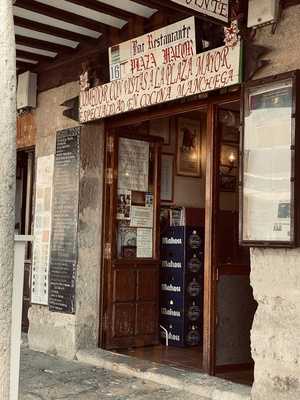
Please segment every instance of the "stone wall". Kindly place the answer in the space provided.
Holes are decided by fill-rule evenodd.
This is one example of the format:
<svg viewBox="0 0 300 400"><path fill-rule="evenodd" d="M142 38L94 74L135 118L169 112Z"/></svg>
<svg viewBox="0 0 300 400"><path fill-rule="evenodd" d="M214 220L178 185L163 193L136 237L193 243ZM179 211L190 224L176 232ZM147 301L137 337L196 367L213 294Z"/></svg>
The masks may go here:
<svg viewBox="0 0 300 400"><path fill-rule="evenodd" d="M299 5L283 9L282 15L274 34L272 34L272 28L270 25L263 28L258 28L255 37L255 44L266 46L270 51L262 58L269 61L269 64L258 72L254 77L254 79L268 76L294 70L300 68L300 49L299 45L300 37L300 29L299 25L300 15L300 5Z"/></svg>
<svg viewBox="0 0 300 400"><path fill-rule="evenodd" d="M82 128L81 137L81 151L79 209L78 260L76 283L76 315L70 315L50 312L46 306L32 305L29 312L29 329L28 338L30 347L35 350L56 354L68 358L73 358L80 347L96 346L98 337L99 303L101 248L102 210L103 168L104 137L102 124L94 124ZM78 82L74 82L39 94L36 115L37 136L36 141L36 156L40 157L55 153L55 145L56 131L77 126L77 122L63 116L63 109L60 105L65 101L79 94Z"/></svg>
<svg viewBox="0 0 300 400"><path fill-rule="evenodd" d="M251 249L251 282L258 307L253 324L251 337L252 347L252 355L255 361L255 382L252 392L252 400L291 400L300 398L300 261L300 249ZM255 75L255 79L300 68L300 49L299 45L300 39L300 4L284 10L275 34L271 34L271 26L258 29L255 43L271 48L270 53L264 58L270 60L270 64Z"/></svg>

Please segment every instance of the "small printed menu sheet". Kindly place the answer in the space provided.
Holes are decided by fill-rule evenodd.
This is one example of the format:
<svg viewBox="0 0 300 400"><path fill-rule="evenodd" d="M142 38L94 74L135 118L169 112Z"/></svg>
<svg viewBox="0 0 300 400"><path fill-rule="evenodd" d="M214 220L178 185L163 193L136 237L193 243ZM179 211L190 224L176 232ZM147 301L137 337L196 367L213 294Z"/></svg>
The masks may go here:
<svg viewBox="0 0 300 400"><path fill-rule="evenodd" d="M291 185L292 163L291 147L292 133L292 81L289 79L285 81L275 82L262 86L248 89L248 98L245 109L244 151L243 170L243 241L291 241Z"/></svg>
<svg viewBox="0 0 300 400"><path fill-rule="evenodd" d="M153 250L152 246L153 240L153 231L152 229L138 228L137 231L137 257L140 258L152 258L153 254Z"/></svg>
<svg viewBox="0 0 300 400"><path fill-rule="evenodd" d="M119 160L118 173L118 189L146 192L148 191L149 167L149 143L143 141L124 138L120 138L119 145L119 155L118 162Z"/></svg>
<svg viewBox="0 0 300 400"><path fill-rule="evenodd" d="M130 224L132 227L151 228L153 227L153 208L151 207L136 206L132 206L131 209L131 217Z"/></svg>

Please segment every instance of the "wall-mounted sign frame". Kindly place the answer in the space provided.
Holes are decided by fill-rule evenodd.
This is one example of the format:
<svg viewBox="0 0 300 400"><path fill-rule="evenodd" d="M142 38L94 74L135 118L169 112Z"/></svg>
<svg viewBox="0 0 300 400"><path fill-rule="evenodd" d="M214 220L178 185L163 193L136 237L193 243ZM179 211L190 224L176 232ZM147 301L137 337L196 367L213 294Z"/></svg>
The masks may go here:
<svg viewBox="0 0 300 400"><path fill-rule="evenodd" d="M50 265L49 284L49 310L53 312L59 312L67 314L75 314L76 308L75 289L76 291L76 275L78 259L78 218L80 167L80 137L81 127L76 127L67 129L57 132L54 175L54 185L51 239Z"/></svg>
<svg viewBox="0 0 300 400"><path fill-rule="evenodd" d="M255 247L295 247L299 244L300 190L299 118L300 114L298 94L300 90L299 70L275 76L246 83L243 89L243 100L241 116L242 130L240 149L241 154L240 183L240 244Z"/></svg>
<svg viewBox="0 0 300 400"><path fill-rule="evenodd" d="M219 1L213 0L170 0L171 2L190 9L196 13L198 13L194 15L202 16L208 19L208 18L212 20L217 23L228 24L231 19L231 6L232 0L217 0Z"/></svg>

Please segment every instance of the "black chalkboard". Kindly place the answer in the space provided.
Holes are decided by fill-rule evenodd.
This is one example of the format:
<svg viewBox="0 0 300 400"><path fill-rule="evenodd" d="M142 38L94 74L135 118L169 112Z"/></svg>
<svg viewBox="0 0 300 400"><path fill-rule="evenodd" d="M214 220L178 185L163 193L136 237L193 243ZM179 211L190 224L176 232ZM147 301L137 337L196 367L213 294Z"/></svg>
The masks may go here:
<svg viewBox="0 0 300 400"><path fill-rule="evenodd" d="M50 261L49 292L49 310L59 312L75 314L75 290L77 259L78 250L77 245L78 212L79 192L80 149L80 127L60 131L57 133L54 176L54 186L52 220L52 227Z"/></svg>

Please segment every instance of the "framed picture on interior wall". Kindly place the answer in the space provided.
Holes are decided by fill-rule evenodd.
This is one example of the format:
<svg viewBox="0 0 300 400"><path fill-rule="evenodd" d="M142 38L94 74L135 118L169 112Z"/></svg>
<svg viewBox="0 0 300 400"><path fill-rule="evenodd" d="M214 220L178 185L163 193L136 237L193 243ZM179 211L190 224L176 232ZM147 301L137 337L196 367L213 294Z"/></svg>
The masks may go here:
<svg viewBox="0 0 300 400"><path fill-rule="evenodd" d="M220 129L221 131L221 140L222 142L233 143L239 143L239 139L240 131L239 129L240 121L239 113L237 112L221 109L218 116Z"/></svg>
<svg viewBox="0 0 300 400"><path fill-rule="evenodd" d="M177 142L176 159L177 175L187 176L194 177L201 177L201 132L200 121L187 118L181 118L181 117L177 119Z"/></svg>
<svg viewBox="0 0 300 400"><path fill-rule="evenodd" d="M162 202L168 202L172 203L174 199L173 200L174 186L174 155L172 154L163 153L161 157L161 193L160 197Z"/></svg>
<svg viewBox="0 0 300 400"><path fill-rule="evenodd" d="M154 136L158 136L163 138L163 145L170 145L170 137L171 123L171 119L169 118L159 118L161 119L150 120L149 123L149 134Z"/></svg>

